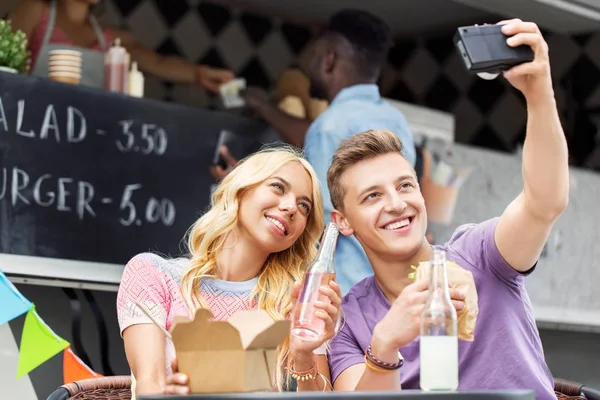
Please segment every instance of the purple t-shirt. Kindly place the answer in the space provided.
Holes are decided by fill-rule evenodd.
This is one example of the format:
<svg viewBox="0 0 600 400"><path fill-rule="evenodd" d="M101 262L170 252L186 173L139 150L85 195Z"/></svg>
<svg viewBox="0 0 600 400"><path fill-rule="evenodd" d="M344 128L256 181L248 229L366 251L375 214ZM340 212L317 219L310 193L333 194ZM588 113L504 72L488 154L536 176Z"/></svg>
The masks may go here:
<svg viewBox="0 0 600 400"><path fill-rule="evenodd" d="M446 252L447 259L472 272L477 288L479 310L473 342L459 340L459 390L476 389L524 389L535 390L537 399L556 399L553 389L553 378L546 363L530 300L524 285L524 275L514 270L500 255L494 240L494 233L498 217L479 224L464 225L458 228L447 243L439 247ZM374 327L384 316L391 306L371 275L354 286L344 298L342 306L344 319L341 331L331 340L329 359L333 382L347 368L364 362L364 352L371 342ZM400 349L405 362L400 370L402 387L408 389L419 389L419 337Z"/></svg>

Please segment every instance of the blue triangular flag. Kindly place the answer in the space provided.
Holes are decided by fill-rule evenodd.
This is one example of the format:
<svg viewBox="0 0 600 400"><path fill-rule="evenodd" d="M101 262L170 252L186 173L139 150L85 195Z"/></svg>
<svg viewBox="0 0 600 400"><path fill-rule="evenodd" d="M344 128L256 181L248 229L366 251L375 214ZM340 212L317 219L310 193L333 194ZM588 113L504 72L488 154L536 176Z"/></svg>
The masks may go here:
<svg viewBox="0 0 600 400"><path fill-rule="evenodd" d="M0 326L12 320L28 311L32 306L31 302L24 297L8 279L2 271L0 271L0 306Z"/></svg>

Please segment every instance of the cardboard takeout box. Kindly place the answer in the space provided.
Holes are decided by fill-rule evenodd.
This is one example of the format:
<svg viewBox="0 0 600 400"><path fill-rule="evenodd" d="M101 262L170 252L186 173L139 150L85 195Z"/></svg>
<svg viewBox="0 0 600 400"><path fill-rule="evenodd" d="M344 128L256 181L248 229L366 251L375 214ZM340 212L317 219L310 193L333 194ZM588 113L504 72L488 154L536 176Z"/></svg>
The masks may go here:
<svg viewBox="0 0 600 400"><path fill-rule="evenodd" d="M290 321L274 321L265 310L239 311L226 321L212 321L213 314L207 309L198 309L193 320L183 317L176 318L171 333L175 348L179 370L189 376L191 393L244 392L266 390L272 389L275 385L275 368L278 368L276 360L276 349L290 333Z"/></svg>

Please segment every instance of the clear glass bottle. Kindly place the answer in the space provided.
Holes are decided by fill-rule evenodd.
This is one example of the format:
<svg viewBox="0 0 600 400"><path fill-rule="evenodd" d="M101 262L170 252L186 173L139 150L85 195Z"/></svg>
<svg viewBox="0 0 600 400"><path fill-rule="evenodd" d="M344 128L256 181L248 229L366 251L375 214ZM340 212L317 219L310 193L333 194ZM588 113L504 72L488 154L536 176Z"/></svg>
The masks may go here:
<svg viewBox="0 0 600 400"><path fill-rule="evenodd" d="M450 391L458 389L458 357L457 314L450 297L447 273L445 252L435 249L430 265L430 274L429 295L421 316L420 339L420 385L422 390L429 391Z"/></svg>
<svg viewBox="0 0 600 400"><path fill-rule="evenodd" d="M334 257L339 231L337 225L333 223L329 223L325 228L322 237L318 254L313 262L307 270L305 275L299 297L293 312L292 326L291 333L296 336L305 340L312 341L320 339L324 333L324 321L319 318L315 315L315 302L320 301L329 302L329 298L318 291L321 286L328 286L330 281L335 280Z"/></svg>

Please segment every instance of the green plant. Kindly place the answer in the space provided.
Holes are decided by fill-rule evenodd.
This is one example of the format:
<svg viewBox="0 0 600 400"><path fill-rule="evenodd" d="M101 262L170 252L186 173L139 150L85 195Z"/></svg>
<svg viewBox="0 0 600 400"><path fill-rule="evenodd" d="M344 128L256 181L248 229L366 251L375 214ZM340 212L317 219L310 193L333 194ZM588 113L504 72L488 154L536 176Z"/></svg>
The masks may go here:
<svg viewBox="0 0 600 400"><path fill-rule="evenodd" d="M30 62L30 53L27 48L27 36L20 30L13 32L10 21L4 20L0 20L0 66L16 69L20 73L25 73L28 71Z"/></svg>

